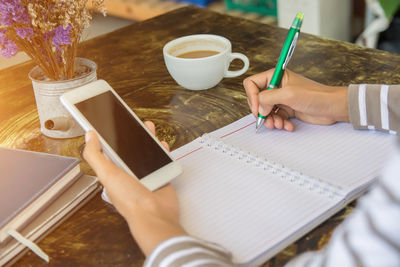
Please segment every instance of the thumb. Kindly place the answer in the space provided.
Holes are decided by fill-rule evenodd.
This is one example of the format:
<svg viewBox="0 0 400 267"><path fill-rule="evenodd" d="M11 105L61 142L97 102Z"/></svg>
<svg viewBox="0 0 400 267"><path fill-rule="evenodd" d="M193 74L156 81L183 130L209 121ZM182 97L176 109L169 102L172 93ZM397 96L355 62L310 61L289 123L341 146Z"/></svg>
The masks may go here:
<svg viewBox="0 0 400 267"><path fill-rule="evenodd" d="M85 139L86 143L85 148L83 152L83 156L85 160L86 160L96 173L97 173L102 170L102 169L108 162L108 158L104 155L100 141L97 135L94 131L88 131L85 135Z"/></svg>

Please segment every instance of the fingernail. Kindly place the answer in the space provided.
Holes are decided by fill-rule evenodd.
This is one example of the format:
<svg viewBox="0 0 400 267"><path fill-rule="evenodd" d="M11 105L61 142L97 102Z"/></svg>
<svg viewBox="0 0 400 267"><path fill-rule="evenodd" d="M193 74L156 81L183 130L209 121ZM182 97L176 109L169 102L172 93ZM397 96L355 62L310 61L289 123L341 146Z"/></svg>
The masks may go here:
<svg viewBox="0 0 400 267"><path fill-rule="evenodd" d="M90 139L90 132L86 132L85 137L85 141L87 144Z"/></svg>

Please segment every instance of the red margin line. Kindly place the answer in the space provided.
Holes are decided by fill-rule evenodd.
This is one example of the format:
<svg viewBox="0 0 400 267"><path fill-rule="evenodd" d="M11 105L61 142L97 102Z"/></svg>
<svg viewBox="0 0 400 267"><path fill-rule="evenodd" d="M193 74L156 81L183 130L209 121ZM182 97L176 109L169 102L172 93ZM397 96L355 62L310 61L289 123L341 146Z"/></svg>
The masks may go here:
<svg viewBox="0 0 400 267"><path fill-rule="evenodd" d="M255 121L238 129L232 132L220 137L221 138L227 137L228 136L241 130L248 127L249 126L254 124L256 123Z"/></svg>
<svg viewBox="0 0 400 267"><path fill-rule="evenodd" d="M177 161L195 152L203 148L204 147L199 147L199 148L187 153L187 154L184 155L176 159L176 161Z"/></svg>

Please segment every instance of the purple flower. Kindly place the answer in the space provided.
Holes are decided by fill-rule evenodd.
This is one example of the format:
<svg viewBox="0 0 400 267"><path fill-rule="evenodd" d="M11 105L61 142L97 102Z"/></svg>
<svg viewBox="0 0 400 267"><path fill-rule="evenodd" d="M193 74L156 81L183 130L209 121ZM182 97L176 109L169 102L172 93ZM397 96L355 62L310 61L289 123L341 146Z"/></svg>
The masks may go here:
<svg viewBox="0 0 400 267"><path fill-rule="evenodd" d="M19 0L0 0L0 19L3 25L7 27L17 23L29 24L30 22L29 16L27 11L25 7L23 6Z"/></svg>
<svg viewBox="0 0 400 267"><path fill-rule="evenodd" d="M64 29L62 25L60 25L53 30L53 33L52 44L55 45L59 50L61 45L70 45L71 43L70 31L72 27L73 26L69 25Z"/></svg>
<svg viewBox="0 0 400 267"><path fill-rule="evenodd" d="M6 34L4 30L0 30L0 45L5 43L7 39L8 39Z"/></svg>
<svg viewBox="0 0 400 267"><path fill-rule="evenodd" d="M17 52L18 52L18 48L16 44L11 40L7 39L3 44L2 42L2 48L0 45L0 50L3 57L8 58L14 57Z"/></svg>
<svg viewBox="0 0 400 267"><path fill-rule="evenodd" d="M30 40L30 36L33 35L34 32L32 28L18 28L16 29L16 33L21 39L25 39Z"/></svg>

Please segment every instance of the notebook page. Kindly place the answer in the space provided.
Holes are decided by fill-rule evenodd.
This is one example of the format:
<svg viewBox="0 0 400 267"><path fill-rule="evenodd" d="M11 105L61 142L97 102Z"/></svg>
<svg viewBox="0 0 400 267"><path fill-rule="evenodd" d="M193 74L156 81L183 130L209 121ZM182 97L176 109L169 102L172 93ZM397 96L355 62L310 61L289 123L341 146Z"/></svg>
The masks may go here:
<svg viewBox="0 0 400 267"><path fill-rule="evenodd" d="M355 130L349 123L339 123L328 126L313 125L296 120L292 120L295 126L295 132L290 132L279 130L271 130L263 127L255 134L255 117L251 114L210 134L220 137L225 141L257 155L262 156L312 177L321 179L329 183L341 186L346 194L378 176L392 149L396 137L392 135L375 131Z"/></svg>
<svg viewBox="0 0 400 267"><path fill-rule="evenodd" d="M181 213L181 222L188 233L206 240L220 244L232 252L236 262L248 262L259 256L287 238L295 234L300 228L314 220L336 205L340 200L327 197L316 192L309 192L307 189L283 180L278 176L264 171L251 165L244 160L239 160L226 153L214 150L200 143L199 139L196 140L172 152L173 157L182 165L184 171L182 175L174 180L173 184L178 194Z"/></svg>

